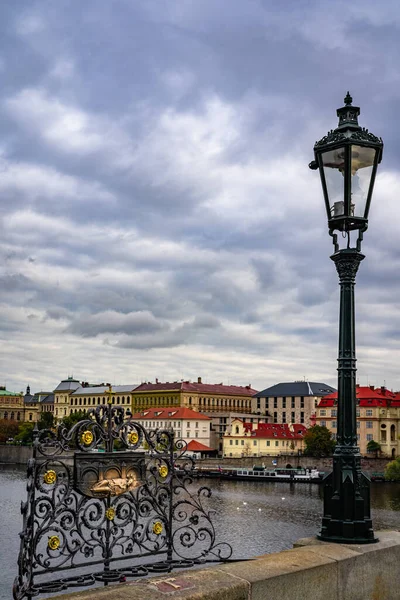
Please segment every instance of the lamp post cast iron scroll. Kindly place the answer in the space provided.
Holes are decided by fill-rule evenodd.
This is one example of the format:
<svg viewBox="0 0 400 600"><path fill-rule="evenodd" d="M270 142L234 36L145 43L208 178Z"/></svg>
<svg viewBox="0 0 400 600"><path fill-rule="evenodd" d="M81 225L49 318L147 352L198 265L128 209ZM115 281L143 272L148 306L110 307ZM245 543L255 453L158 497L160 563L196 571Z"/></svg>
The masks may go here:
<svg viewBox="0 0 400 600"><path fill-rule="evenodd" d="M377 168L382 159L383 141L358 124L359 107L352 106L352 97L348 92L344 100L345 105L336 111L340 121L337 128L315 143L314 150L315 159L308 165L312 170L319 169L327 214L329 233L332 237L335 251L331 258L335 264L339 276L340 288L339 345L338 365L337 442L333 458L333 471L324 478L324 504L322 526L319 539L333 542L352 543L370 543L378 541L373 531L370 513L370 479L361 470L361 457L357 443L356 365L354 291L356 273L364 256L361 252L361 243L368 226L368 216ZM337 238L341 234L345 241L345 247L340 249ZM351 232L357 233L356 245L351 247Z"/></svg>
<svg viewBox="0 0 400 600"><path fill-rule="evenodd" d="M27 479L27 501L22 503L23 526L18 563L18 572L13 589L13 600L31 599L41 594L60 592L69 588L122 582L128 579L208 562L229 560L233 549L226 543L218 543L207 502L212 492L208 487L188 487L193 481L194 460L185 454L187 443L176 438L172 429L147 430L122 407L113 405L113 393L110 387L107 403L88 410L84 417L68 431L61 423L56 430L34 430L33 456L28 462Z"/></svg>

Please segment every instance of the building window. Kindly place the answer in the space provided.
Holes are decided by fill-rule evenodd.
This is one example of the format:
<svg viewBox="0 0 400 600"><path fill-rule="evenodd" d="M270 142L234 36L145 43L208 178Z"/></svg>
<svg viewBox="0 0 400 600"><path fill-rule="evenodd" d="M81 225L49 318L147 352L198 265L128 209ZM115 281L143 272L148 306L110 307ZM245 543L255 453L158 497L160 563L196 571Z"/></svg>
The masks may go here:
<svg viewBox="0 0 400 600"><path fill-rule="evenodd" d="M321 420L320 422L320 426L322 427L326 427L326 422L325 420Z"/></svg>
<svg viewBox="0 0 400 600"><path fill-rule="evenodd" d="M291 412L291 422L294 423L295 421L295 412Z"/></svg>
<svg viewBox="0 0 400 600"><path fill-rule="evenodd" d="M20 412L17 412L17 421L20 421Z"/></svg>
<svg viewBox="0 0 400 600"><path fill-rule="evenodd" d="M386 430L381 430L381 441L386 443L387 437L386 433L387 434Z"/></svg>
<svg viewBox="0 0 400 600"><path fill-rule="evenodd" d="M366 421L366 427L367 429L371 429L373 428L373 424L372 421Z"/></svg>
<svg viewBox="0 0 400 600"><path fill-rule="evenodd" d="M244 446L244 440L241 440L241 445Z"/></svg>
<svg viewBox="0 0 400 600"><path fill-rule="evenodd" d="M33 417L33 414L31 413L29 413L29 421L32 421ZM8 413L5 413L5 418L7 418L6 415Z"/></svg>
<svg viewBox="0 0 400 600"><path fill-rule="evenodd" d="M325 409L321 409L320 412L320 416L326 416L326 411Z"/></svg>
<svg viewBox="0 0 400 600"><path fill-rule="evenodd" d="M282 408L286 408L286 397L283 397L282 400Z"/></svg>
<svg viewBox="0 0 400 600"><path fill-rule="evenodd" d="M300 415L300 423L303 424L304 424L305 421L304 412L301 412Z"/></svg>
<svg viewBox="0 0 400 600"><path fill-rule="evenodd" d="M361 422L357 421L357 429L360 429L360 423Z"/></svg>
<svg viewBox="0 0 400 600"><path fill-rule="evenodd" d="M278 406L278 401L277 397L274 397L274 406L272 407L277 408Z"/></svg>
<svg viewBox="0 0 400 600"><path fill-rule="evenodd" d="M269 409L269 400L267 397L265 400L265 406L266 410Z"/></svg>
<svg viewBox="0 0 400 600"><path fill-rule="evenodd" d="M301 397L300 402L300 408L304 408L305 404L304 406L304 397Z"/></svg>
<svg viewBox="0 0 400 600"><path fill-rule="evenodd" d="M360 417L360 410L358 407L356 410L356 416L359 417Z"/></svg>
<svg viewBox="0 0 400 600"><path fill-rule="evenodd" d="M286 412L282 412L282 423L284 423L285 425L286 421Z"/></svg>
<svg viewBox="0 0 400 600"><path fill-rule="evenodd" d="M337 427L337 421L332 421L331 423L331 427L334 429L338 428Z"/></svg>
<svg viewBox="0 0 400 600"><path fill-rule="evenodd" d="M373 437L373 434L367 434L366 436L366 440L368 441L372 441Z"/></svg>
<svg viewBox="0 0 400 600"><path fill-rule="evenodd" d="M373 416L373 410L371 409L366 409L366 416L368 417Z"/></svg>
<svg viewBox="0 0 400 600"><path fill-rule="evenodd" d="M291 397L291 408L295 408L295 397Z"/></svg>
<svg viewBox="0 0 400 600"><path fill-rule="evenodd" d="M257 441L255 440L253 440L253 446L256 446L257 445Z"/></svg>
<svg viewBox="0 0 400 600"><path fill-rule="evenodd" d="M333 417L337 417L337 409L332 409L331 412L331 416Z"/></svg>
<svg viewBox="0 0 400 600"><path fill-rule="evenodd" d="M278 414L279 413L275 412L273 414L274 423L277 423L278 421Z"/></svg>
<svg viewBox="0 0 400 600"><path fill-rule="evenodd" d="M257 398L257 409L260 409L261 407L261 399L259 398Z"/></svg>
<svg viewBox="0 0 400 600"><path fill-rule="evenodd" d="M278 441L275 441L275 445L276 447L280 444L279 443Z"/></svg>
<svg viewBox="0 0 400 600"><path fill-rule="evenodd" d="M238 440L235 440L235 445L238 445Z"/></svg>
<svg viewBox="0 0 400 600"><path fill-rule="evenodd" d="M268 439L266 442L266 446L270 446L270 442Z"/></svg>
<svg viewBox="0 0 400 600"><path fill-rule="evenodd" d="M360 439L360 434L357 434L357 441L361 440Z"/></svg>
<svg viewBox="0 0 400 600"><path fill-rule="evenodd" d="M231 440L229 441L230 445L233 445L233 440Z"/></svg>
<svg viewBox="0 0 400 600"><path fill-rule="evenodd" d="M187 436L185 437L190 438L190 431L187 431Z"/></svg>

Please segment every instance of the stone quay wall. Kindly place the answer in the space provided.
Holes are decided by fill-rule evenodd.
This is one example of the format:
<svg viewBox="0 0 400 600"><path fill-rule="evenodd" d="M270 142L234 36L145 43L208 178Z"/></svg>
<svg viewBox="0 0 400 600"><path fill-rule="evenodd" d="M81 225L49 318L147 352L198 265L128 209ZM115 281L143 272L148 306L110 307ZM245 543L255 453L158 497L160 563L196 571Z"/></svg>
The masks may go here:
<svg viewBox="0 0 400 600"><path fill-rule="evenodd" d="M48 600L161 600L257 600L400 600L400 532L378 532L379 542L375 544L357 545L331 544L311 538L299 541L293 549L274 554L265 555L249 561L234 562L199 570L175 572L158 577L79 592L54 597Z"/></svg>
<svg viewBox="0 0 400 600"><path fill-rule="evenodd" d="M254 457L232 458L217 458L199 459L195 462L199 468L203 468L218 469L218 466L235 468L250 467L263 464L267 467L273 466L272 461L277 461L277 467L284 467L290 463L295 469L297 466L308 467L314 467L321 471L329 472L332 467L332 458L324 458L318 459L311 457L293 455L289 455ZM26 465L27 461L32 456L32 449L28 447L8 445L0 445L0 468L2 464ZM386 466L390 460L385 458L362 458L362 469L370 473L375 472L384 472Z"/></svg>
<svg viewBox="0 0 400 600"><path fill-rule="evenodd" d="M282 468L289 464L294 468L299 466L304 467L314 467L321 471L329 472L332 468L332 458L322 458L318 459L312 457L292 455L281 455L279 456L248 457L238 458L216 458L200 459L196 461L196 465L200 468L218 469L218 466L235 468L250 467L254 465L264 465L271 468L276 460L276 466ZM375 472L384 472L386 466L390 460L386 458L362 458L361 462L363 470L370 473Z"/></svg>

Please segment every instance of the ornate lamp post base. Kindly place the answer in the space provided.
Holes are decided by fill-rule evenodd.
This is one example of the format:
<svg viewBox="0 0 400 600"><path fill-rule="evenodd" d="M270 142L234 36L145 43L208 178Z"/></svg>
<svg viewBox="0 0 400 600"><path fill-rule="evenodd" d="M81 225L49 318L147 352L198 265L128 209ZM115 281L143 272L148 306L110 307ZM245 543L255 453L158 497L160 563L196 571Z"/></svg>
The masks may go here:
<svg viewBox="0 0 400 600"><path fill-rule="evenodd" d="M361 471L361 456L356 448L337 446L333 459L333 471L324 478L324 515L322 521L322 529L317 539L331 542L357 544L375 543L379 540L374 535L370 513L370 478Z"/></svg>

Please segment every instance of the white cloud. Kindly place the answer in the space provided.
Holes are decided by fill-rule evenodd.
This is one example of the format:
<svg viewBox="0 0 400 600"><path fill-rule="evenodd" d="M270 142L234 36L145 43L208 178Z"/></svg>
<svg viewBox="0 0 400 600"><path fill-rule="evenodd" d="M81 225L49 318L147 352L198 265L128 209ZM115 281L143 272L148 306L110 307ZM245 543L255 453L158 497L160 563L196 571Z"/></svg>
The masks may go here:
<svg viewBox="0 0 400 600"><path fill-rule="evenodd" d="M16 30L19 35L24 36L29 36L35 34L41 33L46 28L46 24L43 16L38 13L26 13L21 16L19 16L16 22Z"/></svg>
<svg viewBox="0 0 400 600"><path fill-rule="evenodd" d="M4 193L15 192L29 200L44 198L52 202L59 202L60 199L78 202L84 202L90 199L103 203L112 203L116 201L114 195L97 182L83 179L62 173L53 168L44 165L21 162L14 162L4 159L0 160L0 190Z"/></svg>
<svg viewBox="0 0 400 600"><path fill-rule="evenodd" d="M36 133L50 146L59 151L71 154L85 156L96 154L103 154L109 157L110 163L117 162L122 166L124 162L123 158L129 150L131 142L121 129L107 117L98 117L88 114L84 110L68 104L56 97L49 95L45 89L28 88L5 100L5 106L11 116L27 129Z"/></svg>

